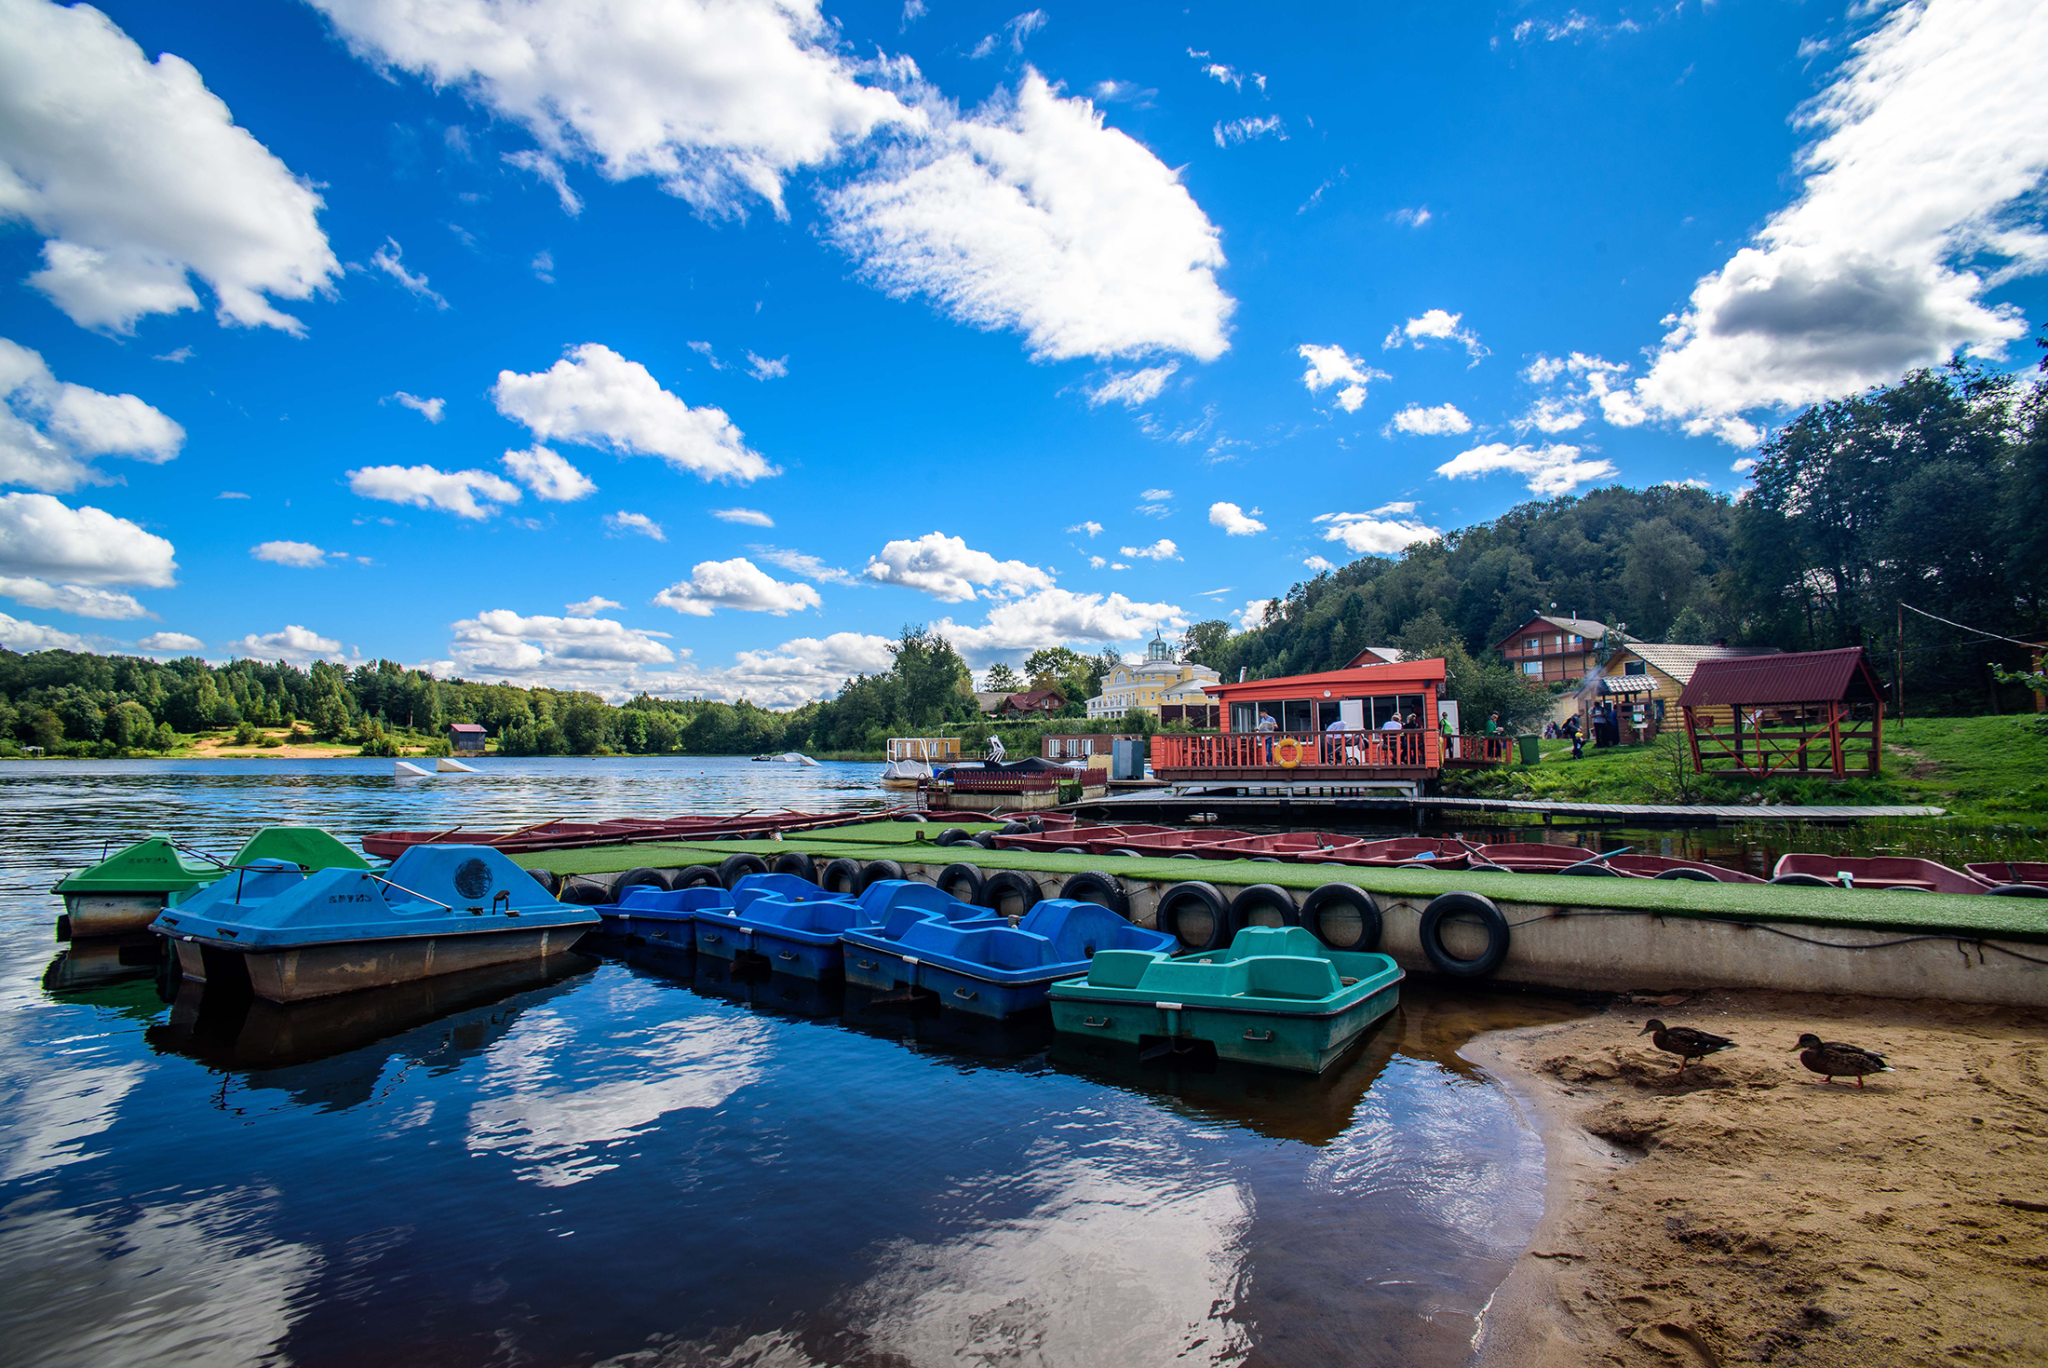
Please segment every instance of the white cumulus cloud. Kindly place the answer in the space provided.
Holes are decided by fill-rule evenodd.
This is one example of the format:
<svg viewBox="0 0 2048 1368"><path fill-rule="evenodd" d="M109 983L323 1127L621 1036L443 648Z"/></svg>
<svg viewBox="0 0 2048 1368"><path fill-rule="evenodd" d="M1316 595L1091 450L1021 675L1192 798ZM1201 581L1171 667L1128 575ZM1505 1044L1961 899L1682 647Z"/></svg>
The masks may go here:
<svg viewBox="0 0 2048 1368"><path fill-rule="evenodd" d="M614 535L633 533L646 536L658 542L666 542L665 532L661 524L644 514L622 510L605 516L604 522Z"/></svg>
<svg viewBox="0 0 2048 1368"><path fill-rule="evenodd" d="M1276 604L1276 600L1269 598L1258 598L1247 601L1243 607L1229 615L1236 620L1241 631L1249 631L1263 626Z"/></svg>
<svg viewBox="0 0 2048 1368"><path fill-rule="evenodd" d="M599 596L594 596L588 599L565 606L565 611L571 618L593 618L605 611L622 608L622 603Z"/></svg>
<svg viewBox="0 0 2048 1368"><path fill-rule="evenodd" d="M516 162L554 186L571 213L579 205L563 167L591 161L609 181L648 177L708 215L740 214L754 196L783 214L784 179L793 171L826 162L883 123L921 126L923 117L888 92L860 83L870 68L842 53L837 31L816 0L582 0L541 4L528 0L314 0L359 55L376 65L413 72L438 87L457 89L495 115L525 128L539 145Z"/></svg>
<svg viewBox="0 0 2048 1368"><path fill-rule="evenodd" d="M1108 127L1087 97L1061 97L1037 72L1028 70L1013 98L1003 93L969 118L939 111L931 136L904 141L888 151L877 170L825 195L834 237L875 284L897 297L924 295L961 322L984 329L1016 328L1036 359L1109 358L1170 351L1212 361L1228 347L1226 323L1236 304L1215 280L1224 263L1219 234L1174 172L1134 138Z"/></svg>
<svg viewBox="0 0 2048 1368"><path fill-rule="evenodd" d="M822 607L822 597L808 584L779 582L744 557L722 561L704 561L694 566L690 577L659 592L651 602L689 615L709 617L719 608L784 616L790 612Z"/></svg>
<svg viewBox="0 0 2048 1368"><path fill-rule="evenodd" d="M1221 528L1230 536L1249 536L1266 530L1266 525L1254 516L1259 510L1255 508L1249 516L1239 505L1229 502L1215 502L1209 510L1209 523Z"/></svg>
<svg viewBox="0 0 2048 1368"><path fill-rule="evenodd" d="M17 618L0 611L0 648L25 654L47 650L63 650L77 652L92 652L96 644L79 635Z"/></svg>
<svg viewBox="0 0 2048 1368"><path fill-rule="evenodd" d="M1369 382L1391 378L1387 374L1365 365L1338 345L1303 344L1297 348L1299 356L1308 363L1302 381L1311 394L1316 394L1327 388L1339 386L1334 402L1347 412L1356 412L1366 399Z"/></svg>
<svg viewBox="0 0 2048 1368"><path fill-rule="evenodd" d="M522 496L517 486L491 473L475 469L449 472L425 464L411 467L391 466L368 467L347 472L351 491L362 497L420 508L437 508L470 519L484 519L497 510L493 503L517 503Z"/></svg>
<svg viewBox="0 0 2048 1368"><path fill-rule="evenodd" d="M251 548L250 553L255 559L281 565L305 568L323 565L330 553L313 544L288 540L275 540L261 543Z"/></svg>
<svg viewBox="0 0 2048 1368"><path fill-rule="evenodd" d="M1158 396L1167 382L1178 370L1179 362L1170 362L1165 365L1145 368L1130 372L1112 374L1098 386L1086 390L1090 407L1098 407L1106 403L1117 402L1131 408L1142 406Z"/></svg>
<svg viewBox="0 0 2048 1368"><path fill-rule="evenodd" d="M399 391L388 397L404 407L419 413L431 424L439 424L444 416L445 399L438 397L424 397L416 396L404 391Z"/></svg>
<svg viewBox="0 0 2048 1368"><path fill-rule="evenodd" d="M750 549L772 564L815 581L853 586L861 584L861 580L845 569L832 566L817 556L792 549L756 545Z"/></svg>
<svg viewBox="0 0 2048 1368"><path fill-rule="evenodd" d="M1436 473L1446 478L1476 478L1499 471L1509 471L1524 477L1530 492L1545 496L1563 495L1586 483L1615 475L1615 466L1603 459L1583 459L1581 447L1562 443L1534 447L1496 442L1471 448L1438 467Z"/></svg>
<svg viewBox="0 0 2048 1368"><path fill-rule="evenodd" d="M1801 112L1800 122L1821 135L1796 161L1804 178L1796 201L1773 216L1724 266L1699 281L1633 393L1644 412L1742 446L1762 435L1742 412L1802 405L1892 380L1909 367L1940 361L1956 349L1995 357L2027 327L2016 306L1987 304L1986 291L2014 275L2048 268L2048 233L2041 228L2038 200L2048 157L2048 9L2032 0L1929 0L1895 7L1877 30L1855 44L1825 90Z"/></svg>
<svg viewBox="0 0 2048 1368"><path fill-rule="evenodd" d="M142 651L190 654L203 650L205 644L202 639L188 634L175 632L158 632L141 637L136 644Z"/></svg>
<svg viewBox="0 0 2048 1368"><path fill-rule="evenodd" d="M1068 533L1082 533L1091 538L1097 536L1104 530L1102 524L1090 520L1065 528Z"/></svg>
<svg viewBox="0 0 2048 1368"><path fill-rule="evenodd" d="M933 629L948 640L974 665L983 665L1008 653L1077 642L1126 642L1145 638L1162 629L1171 634L1186 628L1185 612L1174 604L1137 602L1119 594L1080 594L1052 587L992 607L982 624L960 624L947 619L934 624Z"/></svg>
<svg viewBox="0 0 2048 1368"><path fill-rule="evenodd" d="M149 616L133 596L105 588L114 584L166 589L177 583L173 544L131 522L90 506L73 508L45 493L0 494L0 594L32 607L51 609L106 620Z"/></svg>
<svg viewBox="0 0 2048 1368"><path fill-rule="evenodd" d="M1411 405L1397 412L1391 420L1394 430L1416 435L1444 435L1465 433L1472 429L1471 420L1453 404L1446 403L1431 407Z"/></svg>
<svg viewBox="0 0 2048 1368"><path fill-rule="evenodd" d="M1418 349L1433 341L1449 341L1464 346L1474 366L1489 353L1472 330L1461 326L1462 313L1451 313L1440 308L1432 308L1391 330L1383 342L1383 349L1391 350L1406 343Z"/></svg>
<svg viewBox="0 0 2048 1368"><path fill-rule="evenodd" d="M1162 538L1155 542L1141 547L1125 546L1120 548L1120 554L1136 559L1147 559L1159 562L1176 561L1181 560L1176 544L1172 540Z"/></svg>
<svg viewBox="0 0 2048 1368"><path fill-rule="evenodd" d="M317 660L344 660L341 642L321 635L300 625L291 624L276 632L249 635L222 644L235 657L267 662L280 661L303 667Z"/></svg>
<svg viewBox="0 0 2048 1368"><path fill-rule="evenodd" d="M107 484L111 478L90 464L96 456L117 455L159 464L176 458L186 434L180 425L133 394L109 395L72 382L58 382L39 353L0 337L0 483L24 485L49 492L67 492L82 484Z"/></svg>
<svg viewBox="0 0 2048 1368"><path fill-rule="evenodd" d="M773 528L775 524L771 516L764 512L742 507L711 510L711 515L724 522L769 528Z"/></svg>
<svg viewBox="0 0 2048 1368"><path fill-rule="evenodd" d="M0 217L24 221L44 240L41 267L28 280L79 325L128 333L141 316L199 307L195 276L211 290L221 323L303 332L302 322L277 310L271 299L303 300L328 287L341 269L317 220L322 198L246 131L188 61L167 53L151 64L137 44L96 8L34 0L0 0Z"/></svg>
<svg viewBox="0 0 2048 1368"><path fill-rule="evenodd" d="M499 413L528 427L537 439L570 441L625 455L658 456L675 468L706 478L746 482L781 473L744 443L744 436L723 410L709 406L693 408L661 386L647 369L600 344L588 343L572 348L548 370L527 375L502 370L492 391Z"/></svg>
<svg viewBox="0 0 2048 1368"><path fill-rule="evenodd" d="M455 667L468 677L533 683L560 682L575 687L580 677L594 674L602 678L618 678L635 667L666 664L676 660L676 652L659 640L668 634L625 627L619 621L576 613L574 604L570 616L524 615L505 609L488 610L452 624L451 653Z"/></svg>
<svg viewBox="0 0 2048 1368"><path fill-rule="evenodd" d="M991 554L969 548L964 540L935 531L913 540L891 540L866 565L862 574L874 582L917 589L945 602L971 602L984 585L988 596L1023 594L1053 588L1053 576L1039 568L1017 560L999 560Z"/></svg>
<svg viewBox="0 0 2048 1368"><path fill-rule="evenodd" d="M584 498L597 491L597 485L563 456L542 445L536 444L531 449L505 452L503 463L512 476L545 502L571 502Z"/></svg>
<svg viewBox="0 0 2048 1368"><path fill-rule="evenodd" d="M1325 525L1324 540L1340 544L1357 555L1394 555L1411 545L1432 540L1442 535L1441 531L1405 515L1413 512L1414 504L1402 503L1383 506L1368 513L1339 512L1316 516L1314 522Z"/></svg>
<svg viewBox="0 0 2048 1368"><path fill-rule="evenodd" d="M1302 560L1305 567L1318 573L1328 572L1336 568L1335 563L1320 555L1309 555Z"/></svg>

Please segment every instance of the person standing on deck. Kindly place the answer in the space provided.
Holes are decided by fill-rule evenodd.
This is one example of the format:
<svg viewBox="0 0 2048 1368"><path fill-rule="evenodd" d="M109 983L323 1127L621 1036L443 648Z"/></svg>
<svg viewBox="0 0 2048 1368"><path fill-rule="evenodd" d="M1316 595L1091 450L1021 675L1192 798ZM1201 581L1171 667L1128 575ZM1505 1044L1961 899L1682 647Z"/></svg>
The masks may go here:
<svg viewBox="0 0 2048 1368"><path fill-rule="evenodd" d="M1271 734L1277 732L1279 725L1278 721L1271 713L1261 710L1254 730L1259 733L1267 734L1264 744L1264 762L1270 764L1273 758L1274 743Z"/></svg>

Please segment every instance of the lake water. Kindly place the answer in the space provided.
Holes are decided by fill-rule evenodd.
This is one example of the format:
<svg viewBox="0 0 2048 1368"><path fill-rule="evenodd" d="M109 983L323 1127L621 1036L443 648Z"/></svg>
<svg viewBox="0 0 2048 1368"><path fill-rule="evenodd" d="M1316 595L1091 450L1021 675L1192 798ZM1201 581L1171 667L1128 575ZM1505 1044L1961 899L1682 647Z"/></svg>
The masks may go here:
<svg viewBox="0 0 2048 1368"><path fill-rule="evenodd" d="M0 765L0 1136L0 1330L9 1364L589 1365L1458 1364L1467 1358L1478 1315L1540 1216L1541 1145L1508 1094L1455 1055L1477 1030L1567 1017L1574 1009L1539 998L1457 998L1418 987L1347 1065L1318 1080L1234 1070L1179 1075L1072 1053L1043 1039L886 1017L806 984L733 984L687 961L572 957L545 974L506 970L286 1008L184 996L167 1005L150 977L93 985L89 956L72 965L74 990L47 988L56 877L151 829L224 856L259 822L314 822L351 837L376 827L513 826L552 818L878 803L874 764L797 767L728 760L490 760L486 774L395 785L384 760Z"/></svg>

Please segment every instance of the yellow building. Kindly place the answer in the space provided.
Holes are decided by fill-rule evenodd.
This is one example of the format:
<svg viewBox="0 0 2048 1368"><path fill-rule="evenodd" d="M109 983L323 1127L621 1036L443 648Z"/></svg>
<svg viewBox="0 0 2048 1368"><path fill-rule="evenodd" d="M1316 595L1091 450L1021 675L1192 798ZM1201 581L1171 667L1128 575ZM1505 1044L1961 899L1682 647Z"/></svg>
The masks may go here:
<svg viewBox="0 0 2048 1368"><path fill-rule="evenodd" d="M1102 692L1086 702L1086 714L1090 719L1117 718L1135 709L1161 717L1163 707L1213 707L1213 701L1200 691L1201 684L1220 683L1220 674L1207 666L1175 660L1173 648L1160 637L1148 645L1146 661L1137 665L1120 665L1103 678Z"/></svg>

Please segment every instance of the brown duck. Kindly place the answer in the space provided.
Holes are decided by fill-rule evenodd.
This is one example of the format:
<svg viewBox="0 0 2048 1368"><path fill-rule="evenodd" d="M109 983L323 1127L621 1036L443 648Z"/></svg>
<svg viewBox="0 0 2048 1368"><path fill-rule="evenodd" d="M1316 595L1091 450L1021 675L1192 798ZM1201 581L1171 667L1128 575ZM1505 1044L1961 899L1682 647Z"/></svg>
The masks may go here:
<svg viewBox="0 0 2048 1368"><path fill-rule="evenodd" d="M1652 1034L1654 1046L1661 1051L1679 1055L1681 1061L1676 1071L1682 1071L1691 1061L1734 1046L1734 1041L1690 1027L1668 1027L1661 1020L1650 1019L1639 1034Z"/></svg>
<svg viewBox="0 0 2048 1368"><path fill-rule="evenodd" d="M1802 1064L1810 1071L1824 1076L1824 1083L1831 1084L1834 1076L1853 1076L1860 1090L1863 1076L1879 1072L1893 1072L1882 1055L1851 1044L1836 1042L1825 1042L1812 1032L1801 1035L1793 1049L1799 1051Z"/></svg>

